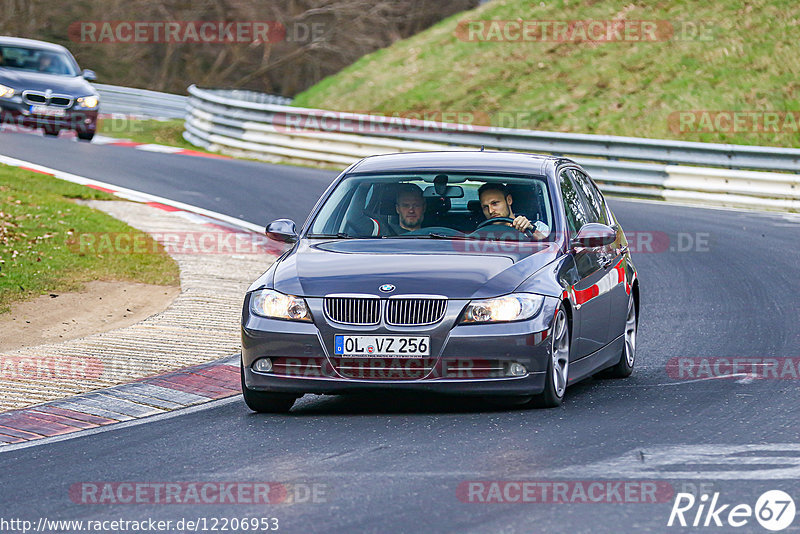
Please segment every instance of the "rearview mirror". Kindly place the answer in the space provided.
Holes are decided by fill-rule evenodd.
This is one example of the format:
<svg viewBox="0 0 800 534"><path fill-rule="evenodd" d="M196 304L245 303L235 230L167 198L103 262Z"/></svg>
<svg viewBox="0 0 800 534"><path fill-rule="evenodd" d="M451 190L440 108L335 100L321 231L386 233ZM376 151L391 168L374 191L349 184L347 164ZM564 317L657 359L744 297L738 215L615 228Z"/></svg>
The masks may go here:
<svg viewBox="0 0 800 534"><path fill-rule="evenodd" d="M298 237L294 221L287 219L279 219L270 223L266 228L265 233L268 238L283 243L292 243L296 242Z"/></svg>
<svg viewBox="0 0 800 534"><path fill-rule="evenodd" d="M82 73L82 77L89 81L95 81L97 78L96 73L93 71L88 69L84 69Z"/></svg>
<svg viewBox="0 0 800 534"><path fill-rule="evenodd" d="M440 190L442 191L442 194L437 193L435 186L429 186L424 189L423 196L427 198L439 197L454 198L463 198L464 194L463 188L459 186L448 186L444 187L440 186Z"/></svg>
<svg viewBox="0 0 800 534"><path fill-rule="evenodd" d="M606 225L598 223L586 223L580 230L575 238L571 242L571 247L581 247L590 248L604 246L611 244L616 240L616 233L613 229Z"/></svg>

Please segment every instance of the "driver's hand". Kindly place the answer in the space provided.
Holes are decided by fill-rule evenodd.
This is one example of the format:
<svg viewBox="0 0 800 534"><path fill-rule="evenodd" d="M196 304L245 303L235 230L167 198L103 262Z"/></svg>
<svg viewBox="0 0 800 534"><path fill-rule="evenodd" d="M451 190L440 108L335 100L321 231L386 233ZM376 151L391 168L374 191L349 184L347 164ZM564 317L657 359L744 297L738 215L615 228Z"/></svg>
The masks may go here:
<svg viewBox="0 0 800 534"><path fill-rule="evenodd" d="M515 218L512 225L515 229L521 232L525 232L525 231L533 229L533 225L527 217L520 215Z"/></svg>

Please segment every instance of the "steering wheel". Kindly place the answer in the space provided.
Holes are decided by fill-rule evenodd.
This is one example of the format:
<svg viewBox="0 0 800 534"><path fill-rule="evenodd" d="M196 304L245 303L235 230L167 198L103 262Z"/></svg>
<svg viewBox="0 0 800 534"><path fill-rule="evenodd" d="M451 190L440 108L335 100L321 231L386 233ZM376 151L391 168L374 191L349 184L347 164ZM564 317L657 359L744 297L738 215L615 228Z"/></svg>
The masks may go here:
<svg viewBox="0 0 800 534"><path fill-rule="evenodd" d="M479 223L475 230L476 231L482 228L492 224L503 223L513 223L514 219L509 217L494 217L496 218L491 218ZM533 238L533 232L530 230L521 231L517 230L512 225L512 229L516 230L524 235L529 238Z"/></svg>
<svg viewBox="0 0 800 534"><path fill-rule="evenodd" d="M507 217L494 217L496 218L491 218L484 221L479 224L476 228L476 230L480 229L491 224L502 223L513 223L514 219Z"/></svg>

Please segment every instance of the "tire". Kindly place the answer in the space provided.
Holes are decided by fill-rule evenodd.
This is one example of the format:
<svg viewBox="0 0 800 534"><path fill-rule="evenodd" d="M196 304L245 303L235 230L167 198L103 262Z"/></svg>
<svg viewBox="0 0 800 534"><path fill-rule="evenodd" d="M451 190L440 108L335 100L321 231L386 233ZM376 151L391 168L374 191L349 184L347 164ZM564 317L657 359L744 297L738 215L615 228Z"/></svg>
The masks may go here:
<svg viewBox="0 0 800 534"><path fill-rule="evenodd" d="M45 135L48 136L56 137L59 135L60 131L58 128L49 126L45 126L43 129Z"/></svg>
<svg viewBox="0 0 800 534"><path fill-rule="evenodd" d="M83 132L77 131L77 136L79 140L84 141L90 142L93 138L95 134L93 133L95 132Z"/></svg>
<svg viewBox="0 0 800 534"><path fill-rule="evenodd" d="M289 412L297 398L297 395L291 394L266 392L258 391L247 388L245 383L243 367L241 369L241 384L244 400L246 404L253 412L264 413L285 414Z"/></svg>
<svg viewBox="0 0 800 534"><path fill-rule="evenodd" d="M544 391L532 399L531 406L542 408L553 408L561 405L563 400L567 385L571 344L571 335L567 315L562 303L559 307L554 320L551 338L550 357L548 364Z"/></svg>
<svg viewBox="0 0 800 534"><path fill-rule="evenodd" d="M626 320L624 336L624 343L622 353L617 364L603 372L602 376L610 378L625 378L631 375L635 364L635 357L638 326L638 320L633 293L631 290L626 316Z"/></svg>

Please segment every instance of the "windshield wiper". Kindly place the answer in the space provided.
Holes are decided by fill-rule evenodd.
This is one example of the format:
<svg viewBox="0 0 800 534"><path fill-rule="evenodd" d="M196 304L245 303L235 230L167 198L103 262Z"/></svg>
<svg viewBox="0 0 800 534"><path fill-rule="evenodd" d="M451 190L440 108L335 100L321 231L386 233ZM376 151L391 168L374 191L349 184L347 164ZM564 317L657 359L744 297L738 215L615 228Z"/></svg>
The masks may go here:
<svg viewBox="0 0 800 534"><path fill-rule="evenodd" d="M450 235L433 232L426 234L402 234L394 236L386 236L387 239L394 239L398 238L407 239L421 238L426 239L468 239L464 236L460 235Z"/></svg>
<svg viewBox="0 0 800 534"><path fill-rule="evenodd" d="M332 239L337 238L342 239L357 238L357 236L353 236L349 234L343 232L339 232L335 234L307 234L306 237L311 238L325 238Z"/></svg>
<svg viewBox="0 0 800 534"><path fill-rule="evenodd" d="M354 235L348 234L344 232L339 232L335 234L306 234L306 238L312 238L343 239L380 239L382 236L368 236Z"/></svg>

